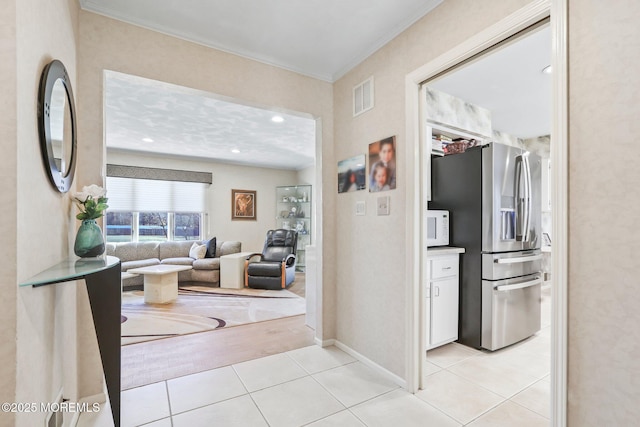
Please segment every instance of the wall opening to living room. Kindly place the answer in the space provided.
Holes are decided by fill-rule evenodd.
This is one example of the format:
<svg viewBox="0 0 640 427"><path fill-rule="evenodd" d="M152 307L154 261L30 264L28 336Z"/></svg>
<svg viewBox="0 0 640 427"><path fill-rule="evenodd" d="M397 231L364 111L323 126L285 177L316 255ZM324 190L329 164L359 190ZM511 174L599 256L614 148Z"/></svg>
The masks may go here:
<svg viewBox="0 0 640 427"><path fill-rule="evenodd" d="M293 221L285 221L293 230L302 222L298 244L303 254L307 245L315 245L321 223L316 197L320 190L316 170L317 141L320 137L315 119L309 115L280 108L260 106L202 91L106 70L104 82L104 109L108 196L118 199L117 209L106 212L107 241L117 242L174 241L204 240L215 237L220 241L240 241L244 252L262 252L267 230L283 226L281 220L282 196L278 199L278 188L309 185L292 206L304 205L304 209L296 208ZM294 284L286 290L303 297L313 291L313 296L301 310L307 314L306 324L315 330L315 311L316 305L315 290L308 287L310 271L298 267ZM159 171L179 175L195 172L209 174L212 184L197 183L198 189L184 189L159 178L142 179ZM238 218L232 197L239 190L254 195L251 218ZM154 195L170 200L177 208L150 209L149 203L154 203ZM202 199L197 210L179 208L185 195ZM127 177L113 175L113 170L125 168ZM299 312L286 308L282 318ZM125 181L125 185L114 186L115 180ZM129 207L120 202L128 198ZM127 371L123 356L123 375ZM286 341L286 336L280 335L280 341ZM227 327L233 325L233 321L227 321ZM312 344L313 330L309 330Z"/></svg>

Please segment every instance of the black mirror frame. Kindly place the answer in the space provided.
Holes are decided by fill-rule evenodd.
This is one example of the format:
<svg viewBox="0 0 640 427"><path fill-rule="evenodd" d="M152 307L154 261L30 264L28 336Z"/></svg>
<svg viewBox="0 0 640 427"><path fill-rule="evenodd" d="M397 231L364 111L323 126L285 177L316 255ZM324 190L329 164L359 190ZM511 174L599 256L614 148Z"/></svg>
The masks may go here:
<svg viewBox="0 0 640 427"><path fill-rule="evenodd" d="M51 183L58 191L64 193L69 190L74 177L77 151L76 130L76 119L74 99L70 80L65 67L59 60L54 60L46 65L41 76L38 95L38 127L40 143L40 148L44 165ZM70 111L71 125L71 136L72 140L71 157L68 170L64 176L55 162L51 137L51 131L50 114L52 90L54 85L59 79L62 82L65 90Z"/></svg>

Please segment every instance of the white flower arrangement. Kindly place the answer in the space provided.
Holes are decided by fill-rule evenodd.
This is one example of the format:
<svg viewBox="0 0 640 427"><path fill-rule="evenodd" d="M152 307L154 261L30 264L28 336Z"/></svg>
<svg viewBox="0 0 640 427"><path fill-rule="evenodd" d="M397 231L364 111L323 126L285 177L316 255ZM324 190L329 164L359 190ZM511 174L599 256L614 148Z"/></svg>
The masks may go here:
<svg viewBox="0 0 640 427"><path fill-rule="evenodd" d="M104 212L109 206L105 203L109 200L106 197L106 190L98 185L93 184L88 186L83 187L82 191L74 193L73 196L80 211L80 213L75 217L79 220L97 219L103 216Z"/></svg>

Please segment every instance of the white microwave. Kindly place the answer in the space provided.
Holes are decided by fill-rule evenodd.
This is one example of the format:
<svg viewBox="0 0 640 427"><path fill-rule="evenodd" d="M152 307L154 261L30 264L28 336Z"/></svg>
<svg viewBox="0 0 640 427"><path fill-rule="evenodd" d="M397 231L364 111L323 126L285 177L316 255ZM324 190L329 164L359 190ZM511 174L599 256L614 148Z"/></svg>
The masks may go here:
<svg viewBox="0 0 640 427"><path fill-rule="evenodd" d="M438 246L445 246L449 245L449 211L443 210L427 210L425 221L425 233L426 235L427 247Z"/></svg>

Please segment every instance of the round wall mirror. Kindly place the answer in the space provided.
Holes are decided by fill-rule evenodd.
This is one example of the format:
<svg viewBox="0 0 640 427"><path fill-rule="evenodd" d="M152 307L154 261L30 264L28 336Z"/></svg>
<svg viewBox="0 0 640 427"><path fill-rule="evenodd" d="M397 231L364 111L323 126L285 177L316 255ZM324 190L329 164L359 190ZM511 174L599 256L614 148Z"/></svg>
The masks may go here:
<svg viewBox="0 0 640 427"><path fill-rule="evenodd" d="M67 192L71 185L75 173L76 151L76 121L74 99L71 84L66 69L60 61L54 60L44 68L40 82L38 100L38 124L41 152L45 168L52 185L61 192Z"/></svg>

